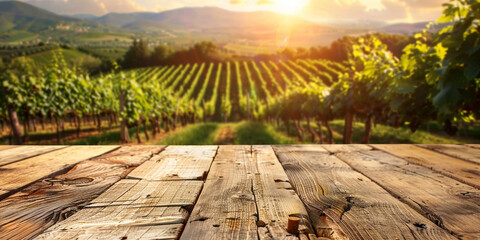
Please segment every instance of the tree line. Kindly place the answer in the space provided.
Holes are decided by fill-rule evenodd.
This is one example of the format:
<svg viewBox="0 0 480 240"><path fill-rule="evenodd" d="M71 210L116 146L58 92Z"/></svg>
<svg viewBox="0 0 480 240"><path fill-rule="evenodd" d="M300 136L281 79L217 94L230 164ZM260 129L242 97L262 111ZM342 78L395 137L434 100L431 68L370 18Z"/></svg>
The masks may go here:
<svg viewBox="0 0 480 240"><path fill-rule="evenodd" d="M126 53L121 64L125 68L135 68L152 66L169 65L193 63L212 62L222 61L222 59L219 55L220 49L214 42L203 42L197 43L191 47L179 50L175 50L171 47L166 45L159 45L154 47L152 51L147 41L141 39L134 39L132 45Z"/></svg>

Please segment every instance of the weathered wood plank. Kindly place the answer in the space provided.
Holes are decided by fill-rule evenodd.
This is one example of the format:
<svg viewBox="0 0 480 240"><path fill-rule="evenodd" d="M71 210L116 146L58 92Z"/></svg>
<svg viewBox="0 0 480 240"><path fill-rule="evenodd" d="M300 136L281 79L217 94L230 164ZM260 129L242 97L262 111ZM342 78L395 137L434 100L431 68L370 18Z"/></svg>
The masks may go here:
<svg viewBox="0 0 480 240"><path fill-rule="evenodd" d="M188 207L192 208L198 197L203 186L203 181L153 181L126 179L120 181L110 188L100 196L91 202L85 207L102 207L122 205L128 205L133 206L138 205L142 206L146 205L159 207L176 206Z"/></svg>
<svg viewBox="0 0 480 240"><path fill-rule="evenodd" d="M277 155L282 163L291 182L306 205L312 220L319 236L342 239L346 237L353 239L457 239L444 230L437 226L408 206L395 198L382 188L361 174L357 172L335 156L322 149L315 151L303 151L296 149L289 152L279 146L274 149L282 149L282 153L278 150Z"/></svg>
<svg viewBox="0 0 480 240"><path fill-rule="evenodd" d="M0 151L1 151L17 147L16 145L0 145Z"/></svg>
<svg viewBox="0 0 480 240"><path fill-rule="evenodd" d="M402 201L406 203L413 208L438 225L446 229L462 239L480 239L480 191L472 187L442 175L429 169L418 165L410 164L407 161L384 152L383 151L370 151L337 153L337 156L356 170L367 176Z"/></svg>
<svg viewBox="0 0 480 240"><path fill-rule="evenodd" d="M452 157L461 159L472 162L478 164L480 164L480 149L472 148L467 146L450 144L435 145L431 144L425 144L423 145L417 145L421 147L422 147L438 152L448 155Z"/></svg>
<svg viewBox="0 0 480 240"><path fill-rule="evenodd" d="M119 147L117 146L72 146L52 152L0 167L0 199L1 199L36 181L68 169L78 162L92 158L107 153Z"/></svg>
<svg viewBox="0 0 480 240"><path fill-rule="evenodd" d="M371 147L367 145L355 144L333 144L329 145L322 145L322 147L328 150L328 151L336 153L341 152L348 152L363 151L367 151L372 149Z"/></svg>
<svg viewBox="0 0 480 240"><path fill-rule="evenodd" d="M259 225L258 232L260 239L283 239L289 237L295 240L294 236L286 231L287 227L288 217L293 216L300 218L300 232L306 236L313 232L305 206L293 189L285 172L282 166L278 160L271 146L253 146L252 149L251 161L254 168L255 177L253 183L253 190L257 204ZM263 223L267 224L262 227Z"/></svg>
<svg viewBox="0 0 480 240"><path fill-rule="evenodd" d="M392 154L407 160L412 163L418 164L427 167L429 167L436 171L460 181L480 189L480 166L477 164L455 158L429 150L412 145L372 145L373 147Z"/></svg>
<svg viewBox="0 0 480 240"><path fill-rule="evenodd" d="M295 216L301 219L300 231L306 237L308 233L314 232L311 228L306 210L303 204L292 188L284 171L277 159L271 146L220 146L218 153L206 182L205 187L193 211L190 219L183 234L181 239L258 239L299 239L286 231L288 216Z"/></svg>
<svg viewBox="0 0 480 240"><path fill-rule="evenodd" d="M480 149L480 144L467 144L464 146L467 146L473 148Z"/></svg>
<svg viewBox="0 0 480 240"><path fill-rule="evenodd" d="M89 239L120 240L151 240L155 239L168 240L173 240L177 239L179 233L183 228L183 224L170 224L168 225L160 225L118 226L109 226L111 225L94 227L79 227L65 232L57 231L47 232L35 239L42 240L40 239L49 240L58 240L71 239L71 237L75 237L75 239Z"/></svg>
<svg viewBox="0 0 480 240"><path fill-rule="evenodd" d="M257 239L257 229L256 225L257 217L255 198L253 191L254 170L248 157L251 152L251 146L234 146L228 147L220 146L201 194L194 208L183 233L180 239Z"/></svg>
<svg viewBox="0 0 480 240"><path fill-rule="evenodd" d="M0 167L6 165L19 161L32 157L33 157L46 153L61 149L66 147L68 146L18 146L18 147L6 149L7 150L0 151Z"/></svg>
<svg viewBox="0 0 480 240"><path fill-rule="evenodd" d="M128 178L136 179L165 181L176 180L201 180L205 179L217 150L217 146L168 146L164 152L144 163L129 174Z"/></svg>
<svg viewBox="0 0 480 240"><path fill-rule="evenodd" d="M182 225L188 216L188 212L184 209L180 207L158 207L144 206L140 207L136 206L121 205L117 206L92 208L87 208L80 211L64 221L58 223L40 235L35 239L108 239L176 239L182 229Z"/></svg>
<svg viewBox="0 0 480 240"><path fill-rule="evenodd" d="M165 147L159 146L126 146L119 149L88 161L81 162L68 172L62 175L36 182L23 190L1 201L0 202L0 239L25 239L33 237L57 222L75 213L77 209L96 197L117 181L126 176L132 169L148 159L153 155L161 151Z"/></svg>

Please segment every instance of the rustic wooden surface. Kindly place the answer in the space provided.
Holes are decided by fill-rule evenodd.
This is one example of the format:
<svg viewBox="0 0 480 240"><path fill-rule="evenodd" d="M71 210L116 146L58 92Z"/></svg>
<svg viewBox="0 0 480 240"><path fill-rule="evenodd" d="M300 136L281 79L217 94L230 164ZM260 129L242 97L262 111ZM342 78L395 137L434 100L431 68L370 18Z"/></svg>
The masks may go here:
<svg viewBox="0 0 480 240"><path fill-rule="evenodd" d="M453 157L458 158L465 160L470 161L474 163L480 164L480 149L472 147L461 145L448 144L444 145L432 145L428 144L430 145L419 145L419 146L427 148Z"/></svg>
<svg viewBox="0 0 480 240"><path fill-rule="evenodd" d="M412 164L408 164L407 161L380 151L362 151L360 152L337 153L337 156L356 170L367 176L402 201L438 225L459 237L463 239L480 239L480 190L479 190L450 178L444 176L427 168Z"/></svg>
<svg viewBox="0 0 480 240"><path fill-rule="evenodd" d="M170 146L160 155L151 159L143 164L128 175L128 178L150 180L200 180L205 178L210 167L217 150L217 146Z"/></svg>
<svg viewBox="0 0 480 240"><path fill-rule="evenodd" d="M207 147L189 146L170 146L159 154L146 161L128 175L129 179L119 181L72 217L54 226L41 235L36 239L86 239L90 238L103 239L151 239L146 236L152 236L152 239L176 239L181 232L191 210L196 202L204 183L204 178L208 172L218 147L214 146Z"/></svg>
<svg viewBox="0 0 480 240"><path fill-rule="evenodd" d="M0 239L203 239L298 239L302 240L353 239L480 239L480 145L294 145L288 146L132 146L69 147L65 146L0 146ZM299 221L298 232L287 232L288 218Z"/></svg>
<svg viewBox="0 0 480 240"><path fill-rule="evenodd" d="M449 156L412 145L373 145L374 147L392 154L407 160L412 163L431 168L436 171L470 185L480 189L480 165L467 161Z"/></svg>
<svg viewBox="0 0 480 240"><path fill-rule="evenodd" d="M0 167L0 171L1 175L0 180L0 199L2 199L9 195L36 181L67 170L79 162L85 160L95 157L113 150L119 147L114 146L73 146L55 151L10 164Z"/></svg>
<svg viewBox="0 0 480 240"><path fill-rule="evenodd" d="M256 224L257 218L256 214L257 212L252 182L254 177L254 173L250 162L248 158L251 153L251 146L243 146L225 147L221 146L218 150L218 152L207 179L205 185L189 219L181 239L253 239L257 238Z"/></svg>
<svg viewBox="0 0 480 240"><path fill-rule="evenodd" d="M467 144L464 146L472 147L473 148L480 149L480 144Z"/></svg>
<svg viewBox="0 0 480 240"><path fill-rule="evenodd" d="M124 147L120 149L93 159L79 163L71 170L64 174L36 182L22 191L11 196L0 202L0 239L18 239L29 238L41 232L57 222L62 220L76 212L78 208L86 204L104 191L113 184L123 178L134 168L162 150L162 146L138 146L134 147Z"/></svg>
<svg viewBox="0 0 480 240"><path fill-rule="evenodd" d="M6 148L2 151L0 151L0 167L6 165L19 161L36 156L49 152L61 149L61 148L65 148L65 146L18 146L20 147L10 148Z"/></svg>
<svg viewBox="0 0 480 240"><path fill-rule="evenodd" d="M295 188L297 189L298 193L309 209L313 223L319 235L323 237L329 237L355 239L393 239L397 238L418 239L456 239L448 233L404 204L368 178L354 170L338 158L321 148L303 151L299 149L290 150L286 147L279 147L283 150L278 156ZM325 225L330 225L331 230ZM329 220L334 224L328 224Z"/></svg>
<svg viewBox="0 0 480 240"><path fill-rule="evenodd" d="M14 148L18 146L12 145L1 145L0 147L0 151L2 151L8 149Z"/></svg>

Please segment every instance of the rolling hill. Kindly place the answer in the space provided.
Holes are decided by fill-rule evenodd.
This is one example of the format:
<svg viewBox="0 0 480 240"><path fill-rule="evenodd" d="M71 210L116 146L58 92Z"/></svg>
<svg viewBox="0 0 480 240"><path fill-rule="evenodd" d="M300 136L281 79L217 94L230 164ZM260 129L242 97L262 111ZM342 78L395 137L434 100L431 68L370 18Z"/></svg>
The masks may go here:
<svg viewBox="0 0 480 240"><path fill-rule="evenodd" d="M37 33L39 32L57 28L61 25L75 27L98 27L100 24L77 19L72 17L62 16L53 13L19 1L0 1L0 32L4 32L10 30L15 30L33 32Z"/></svg>
<svg viewBox="0 0 480 240"><path fill-rule="evenodd" d="M304 29L308 28L317 30L322 29L328 29L328 28L312 22L295 17L269 12L241 12L231 11L215 7L191 7L177 9L156 13L150 12L128 13L110 13L97 18L89 19L106 25L125 28L132 28L133 25L137 30L139 26L152 27L157 26L161 28L172 27L183 29L209 30L216 29L268 29L275 28L288 22L288 24L297 26Z"/></svg>

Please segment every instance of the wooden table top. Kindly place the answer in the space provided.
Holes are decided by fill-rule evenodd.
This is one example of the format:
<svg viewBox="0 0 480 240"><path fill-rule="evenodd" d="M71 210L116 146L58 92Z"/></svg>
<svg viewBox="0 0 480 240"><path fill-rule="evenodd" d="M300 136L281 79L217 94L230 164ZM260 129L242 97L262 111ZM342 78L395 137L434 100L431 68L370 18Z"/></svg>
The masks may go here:
<svg viewBox="0 0 480 240"><path fill-rule="evenodd" d="M393 239L480 239L480 145L298 145L266 146L0 146L0 239L209 239Z"/></svg>

